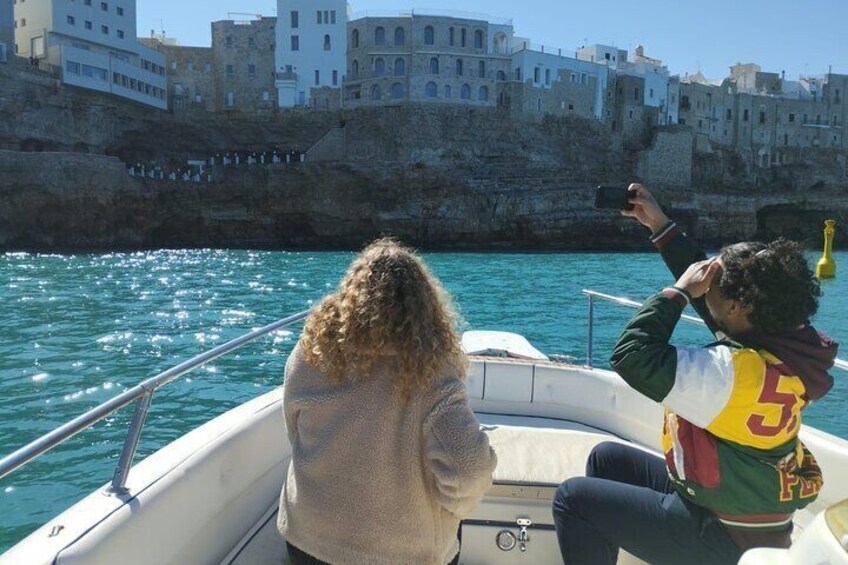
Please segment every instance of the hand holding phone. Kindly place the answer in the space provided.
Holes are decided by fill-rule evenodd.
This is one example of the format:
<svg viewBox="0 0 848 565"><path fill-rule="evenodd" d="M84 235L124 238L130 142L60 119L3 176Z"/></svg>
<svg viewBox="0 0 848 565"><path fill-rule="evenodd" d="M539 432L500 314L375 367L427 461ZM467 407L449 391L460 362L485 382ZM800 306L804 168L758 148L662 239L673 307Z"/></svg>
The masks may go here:
<svg viewBox="0 0 848 565"><path fill-rule="evenodd" d="M633 210L634 206L629 200L636 195L630 192L628 188L617 186L599 186L596 191L595 200L595 208L602 209L627 210L628 211Z"/></svg>

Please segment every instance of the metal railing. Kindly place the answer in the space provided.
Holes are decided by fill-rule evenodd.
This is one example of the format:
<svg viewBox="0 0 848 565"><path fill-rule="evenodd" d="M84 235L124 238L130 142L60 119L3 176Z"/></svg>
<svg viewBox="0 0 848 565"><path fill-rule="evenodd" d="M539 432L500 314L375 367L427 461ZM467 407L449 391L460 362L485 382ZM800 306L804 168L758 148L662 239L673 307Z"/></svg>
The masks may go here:
<svg viewBox="0 0 848 565"><path fill-rule="evenodd" d="M593 368L593 335L594 313L594 300L598 299L635 309L642 308L642 303L625 298L584 289L582 293L587 296L588 302L587 345L587 366ZM680 318L686 322L706 327L706 323L700 318L684 314ZM834 367L843 370L848 371L848 361L837 358L834 363Z"/></svg>
<svg viewBox="0 0 848 565"><path fill-rule="evenodd" d="M212 361L260 338L301 321L311 312L307 310L285 318L239 337L192 358L140 383L34 441L0 460L0 479L70 438L131 403L137 401L136 407L109 491L116 494L127 494L126 483L153 395L157 389L190 372Z"/></svg>

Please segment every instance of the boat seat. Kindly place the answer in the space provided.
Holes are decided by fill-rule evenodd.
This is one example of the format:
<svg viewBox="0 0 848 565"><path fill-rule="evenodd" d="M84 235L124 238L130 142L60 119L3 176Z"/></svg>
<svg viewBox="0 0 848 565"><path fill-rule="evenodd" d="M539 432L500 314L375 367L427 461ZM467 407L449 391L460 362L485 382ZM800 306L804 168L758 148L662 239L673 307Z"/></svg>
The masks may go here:
<svg viewBox="0 0 848 565"><path fill-rule="evenodd" d="M271 508L267 510L260 521L247 533L226 558L222 561L220 565L260 565L290 563L284 540L276 526L278 511L278 504L276 500Z"/></svg>
<svg viewBox="0 0 848 565"><path fill-rule="evenodd" d="M556 487L566 479L585 475L586 462L592 449L602 442L612 441L642 448L606 432L579 423L533 418L479 415L480 419L499 460L493 478L494 486L489 496L509 496L515 498L552 498ZM527 487L509 489L505 487ZM541 490L528 487L541 487Z"/></svg>

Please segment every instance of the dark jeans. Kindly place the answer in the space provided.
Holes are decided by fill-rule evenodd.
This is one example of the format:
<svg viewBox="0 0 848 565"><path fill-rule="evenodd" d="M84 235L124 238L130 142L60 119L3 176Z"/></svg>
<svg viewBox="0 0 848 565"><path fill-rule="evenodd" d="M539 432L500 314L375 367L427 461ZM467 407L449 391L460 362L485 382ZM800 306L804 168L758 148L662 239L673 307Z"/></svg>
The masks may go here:
<svg viewBox="0 0 848 565"><path fill-rule="evenodd" d="M708 511L682 498L674 491L663 460L638 449L618 443L608 442L597 446L589 456L585 476L568 479L559 488L553 502L553 514L560 549L566 565L616 564L620 547L650 564L736 564L742 553L729 536L723 525Z"/></svg>

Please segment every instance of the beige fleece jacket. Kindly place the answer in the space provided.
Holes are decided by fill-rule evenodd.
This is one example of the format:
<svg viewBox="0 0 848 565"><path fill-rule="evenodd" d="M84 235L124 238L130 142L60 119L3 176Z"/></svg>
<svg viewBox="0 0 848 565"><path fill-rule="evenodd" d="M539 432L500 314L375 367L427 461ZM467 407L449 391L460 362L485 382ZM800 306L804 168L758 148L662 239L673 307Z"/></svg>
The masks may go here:
<svg viewBox="0 0 848 565"><path fill-rule="evenodd" d="M377 368L372 379L336 383L305 361L299 344L290 356L286 366L284 386L284 413L293 456L281 495L278 528L287 541L315 557L332 565L361 564L387 565L418 564L446 565L459 550L456 536L460 520L472 512L490 486L496 458L471 409L464 383L452 375L425 391L404 400L389 383L393 376L387 368Z"/></svg>

